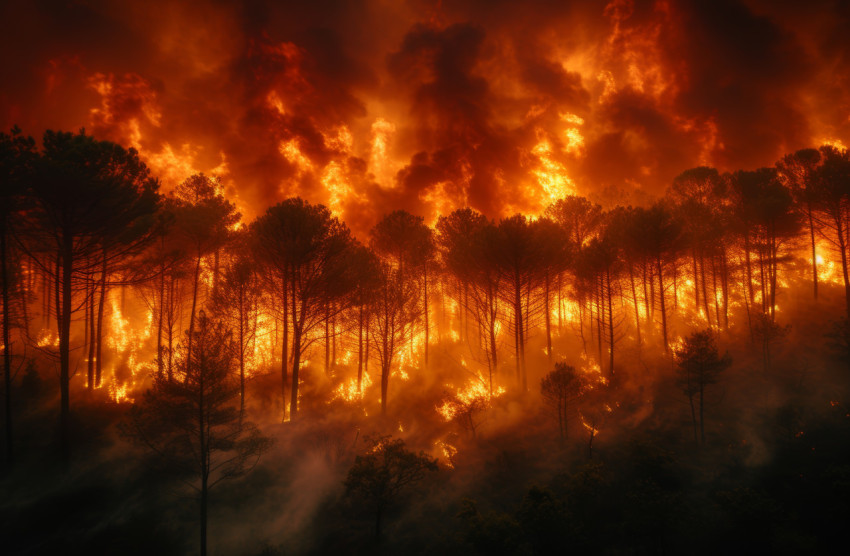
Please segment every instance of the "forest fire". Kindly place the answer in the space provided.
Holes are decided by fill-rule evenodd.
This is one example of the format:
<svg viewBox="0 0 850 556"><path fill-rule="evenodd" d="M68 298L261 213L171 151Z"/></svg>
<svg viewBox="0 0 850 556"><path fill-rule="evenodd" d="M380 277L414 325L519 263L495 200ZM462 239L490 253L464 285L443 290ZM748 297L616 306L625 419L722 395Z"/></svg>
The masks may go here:
<svg viewBox="0 0 850 556"><path fill-rule="evenodd" d="M550 553L719 552L733 546L755 552L830 552L843 541L850 420L850 111L850 11L833 1L802 5L761 1L449 2L141 2L11 2L0 5L6 55L0 63L0 234L4 431L0 541L3 553L217 553ZM65 527L45 527L59 509L78 516ZM198 506L170 503L173 492L194 497Z"/></svg>

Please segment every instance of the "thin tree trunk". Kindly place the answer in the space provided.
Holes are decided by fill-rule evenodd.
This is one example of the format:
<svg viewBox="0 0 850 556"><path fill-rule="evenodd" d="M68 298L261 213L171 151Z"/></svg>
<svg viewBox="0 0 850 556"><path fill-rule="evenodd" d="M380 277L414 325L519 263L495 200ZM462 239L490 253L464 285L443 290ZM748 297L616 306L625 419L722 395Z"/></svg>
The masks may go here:
<svg viewBox="0 0 850 556"><path fill-rule="evenodd" d="M809 224L812 256L812 265L813 289L814 299L818 300L818 281L817 260L815 236L811 203L807 201L807 215Z"/></svg>
<svg viewBox="0 0 850 556"><path fill-rule="evenodd" d="M245 308L245 294L244 285L240 285L239 294L238 306L239 316L238 330L239 344L239 362L240 384L240 402L239 425L241 426L245 410L245 323L246 319Z"/></svg>
<svg viewBox="0 0 850 556"><path fill-rule="evenodd" d="M12 404L12 388L11 365L12 349L10 337L10 327L11 323L10 312L10 288L7 261L8 256L5 224L4 220L0 229L0 279L2 283L2 295L3 317L2 325L3 331L3 355L4 377L4 407L6 442L6 459L9 464L14 463L14 446Z"/></svg>
<svg viewBox="0 0 850 556"><path fill-rule="evenodd" d="M550 291L550 280L548 270L545 275L544 286L544 300L545 322L547 345L547 355L550 366L552 362L552 351L551 328L551 319L549 303Z"/></svg>
<svg viewBox="0 0 850 556"><path fill-rule="evenodd" d="M74 258L73 239L67 232L63 234L60 264L62 272L61 287L61 306L57 300L57 306L62 308L56 313L60 316L58 322L60 361L60 443L62 457L66 464L70 461L70 334L72 311L72 285Z"/></svg>
<svg viewBox="0 0 850 556"><path fill-rule="evenodd" d="M517 366L522 392L527 392L527 379L525 369L525 334L523 318L523 312L521 296L521 284L518 274L515 278L515 318L517 322L516 328L518 333L517 338Z"/></svg>
<svg viewBox="0 0 850 556"><path fill-rule="evenodd" d="M715 257L712 253L711 260L711 270L712 278L713 296L715 309L716 323L719 328L721 322L720 313L719 303L717 299L717 271L716 266Z"/></svg>
<svg viewBox="0 0 850 556"><path fill-rule="evenodd" d="M661 259L660 255L657 259L657 269L659 280L659 285L660 305L662 320L662 328L664 347L664 352L668 354L669 348L666 312L664 291L663 272Z"/></svg>
<svg viewBox="0 0 850 556"><path fill-rule="evenodd" d="M325 306L324 325L325 347L325 362L324 360L325 375L329 377L330 376L331 358L331 346L330 323L330 303L326 301Z"/></svg>
<svg viewBox="0 0 850 556"><path fill-rule="evenodd" d="M193 287L192 302L189 322L187 348L186 361L190 361L192 354L193 336L198 293L198 287L200 272L201 258L201 253L199 249L198 253L193 278Z"/></svg>
<svg viewBox="0 0 850 556"><path fill-rule="evenodd" d="M840 215L836 223L839 246L841 257L842 268L845 290L845 301L848 319L850 319L850 276L848 276L848 267L846 241L844 223Z"/></svg>
<svg viewBox="0 0 850 556"><path fill-rule="evenodd" d="M721 279L724 314L724 329L728 331L729 323L728 315L729 311L729 293L728 258L725 246L722 250L721 265Z"/></svg>
<svg viewBox="0 0 850 556"><path fill-rule="evenodd" d="M610 350L609 355L609 379L613 382L615 371L614 363L615 359L615 342L613 322L612 289L611 282L610 269L606 268L607 293L608 311L608 321L609 343Z"/></svg>
<svg viewBox="0 0 850 556"><path fill-rule="evenodd" d="M281 274L282 280L283 326L283 338L281 350L282 402L282 417L285 422L286 419L286 392L288 380L288 367L289 361L288 344L289 318L288 279L285 271ZM293 320L294 318L294 288L293 286Z"/></svg>
<svg viewBox="0 0 850 556"><path fill-rule="evenodd" d="M100 387L102 378L102 348L103 328L104 308L106 300L107 286L107 261L106 254L104 251L101 272L100 297L98 308L97 325L96 334L94 340L96 344L96 366L95 383L96 387Z"/></svg>
<svg viewBox="0 0 850 556"><path fill-rule="evenodd" d="M165 306L165 265L163 264L160 270L161 271L159 293L159 309L157 331L157 377L161 379L163 375L164 369L162 353L163 346L162 344L163 336L162 331Z"/></svg>
<svg viewBox="0 0 850 556"><path fill-rule="evenodd" d="M694 286L694 305L695 311L699 311L700 302L699 289L699 280L697 258L696 252L696 248L691 249L692 259L692 267Z"/></svg>
<svg viewBox="0 0 850 556"><path fill-rule="evenodd" d="M711 325L711 314L709 309L707 291L707 284L705 272L705 255L701 250L699 258L700 279L702 287L703 308L705 312L706 321L709 326Z"/></svg>
<svg viewBox="0 0 850 556"><path fill-rule="evenodd" d="M423 265L424 299L424 330L425 334L424 343L424 359L425 367L428 368L429 358L429 346L430 330L429 307L428 278L428 266L427 263Z"/></svg>
<svg viewBox="0 0 850 556"><path fill-rule="evenodd" d="M199 416L199 452L201 463L201 478L202 482L200 496L200 552L201 556L206 556L207 550L207 521L208 499L208 479L209 475L208 460L208 452L209 448L207 444L206 432L208 424L205 418L206 410L204 398L204 384L202 373L199 369L199 402L198 406ZM187 360L187 375L189 372L189 363Z"/></svg>
<svg viewBox="0 0 850 556"><path fill-rule="evenodd" d="M97 288L93 283L90 290L87 285L86 292L86 312L84 320L84 327L86 331L87 347L88 351L87 372L87 386L90 390L95 388L95 373L96 343L95 339L96 334L95 299Z"/></svg>
<svg viewBox="0 0 850 556"><path fill-rule="evenodd" d="M292 352L292 381L290 405L290 419L293 423L296 419L298 408L298 400L299 376L301 352L301 344L302 334L305 316L305 304L303 300L299 316L297 309L297 281L294 272L291 286L292 290L293 333Z"/></svg>
<svg viewBox="0 0 850 556"><path fill-rule="evenodd" d="M357 386L358 394L362 395L363 360L363 356L364 346L363 342L364 320L364 303L361 303L359 307L358 316L358 361Z"/></svg>
<svg viewBox="0 0 850 556"><path fill-rule="evenodd" d="M641 330L638 305L636 295L636 290L632 262L628 260L628 269L634 309L638 347L642 346Z"/></svg>

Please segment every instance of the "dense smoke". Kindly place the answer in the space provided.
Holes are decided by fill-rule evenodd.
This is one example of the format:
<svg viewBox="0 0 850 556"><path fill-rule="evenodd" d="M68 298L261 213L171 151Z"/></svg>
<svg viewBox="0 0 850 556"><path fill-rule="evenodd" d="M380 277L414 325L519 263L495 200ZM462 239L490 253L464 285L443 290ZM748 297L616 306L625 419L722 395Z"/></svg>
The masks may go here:
<svg viewBox="0 0 850 556"><path fill-rule="evenodd" d="M137 147L169 188L197 171L220 175L248 219L289 195L325 203L361 234L383 213L400 207L432 220L466 204L494 218L518 211L534 213L565 193L589 195L607 203L641 203L662 191L682 169L706 163L723 170L771 165L784 153L815 144L849 142L845 73L847 8L839 2L821 2L818 7L791 2L621 2L484 2L444 3L248 2L239 7L217 2L170 3L52 2L6 2L2 20L18 22L2 37L3 57L2 126L18 125L28 131L86 128L98 137Z"/></svg>

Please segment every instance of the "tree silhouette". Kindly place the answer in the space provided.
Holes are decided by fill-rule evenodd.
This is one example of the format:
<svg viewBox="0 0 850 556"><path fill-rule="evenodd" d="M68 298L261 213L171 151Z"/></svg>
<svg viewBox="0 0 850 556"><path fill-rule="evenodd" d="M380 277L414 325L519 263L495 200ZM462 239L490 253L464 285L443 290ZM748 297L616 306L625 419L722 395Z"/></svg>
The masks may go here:
<svg viewBox="0 0 850 556"><path fill-rule="evenodd" d="M692 416L695 444L705 444L704 408L705 388L716 383L721 373L731 365L731 359L727 353L720 357L717 349L712 331L709 329L695 332L685 338L682 347L676 350L675 355L678 380L683 392L688 398Z"/></svg>
<svg viewBox="0 0 850 556"><path fill-rule="evenodd" d="M668 274L666 270L667 264L675 259L679 251L681 238L681 225L667 205L661 201L646 209L637 209L634 222L635 228L633 233L638 234L643 238L642 247L646 257L653 267L650 272L654 272L658 280L658 305L661 316L662 335L664 352L668 353L669 347L666 293L670 283L664 281Z"/></svg>
<svg viewBox="0 0 850 556"><path fill-rule="evenodd" d="M582 392L582 381L575 368L563 362L555 363L555 369L546 375L541 381L541 393L546 404L556 412L559 426L559 436L562 441L566 439L568 435L569 415L572 405L580 396Z"/></svg>
<svg viewBox="0 0 850 556"><path fill-rule="evenodd" d="M717 300L716 266L725 267L726 255L722 240L723 230L721 226L722 210L727 198L727 183L713 167L698 167L686 171L675 178L668 194L673 203L683 227L683 240L690 250L694 291L694 309L699 312L701 290L706 323L711 325L711 311L709 307L709 296L713 300L717 325L720 326L720 311ZM708 294L708 281L706 277L707 258L711 261L712 295ZM726 303L724 303L724 315L726 315ZM720 264L715 264L715 259L719 259ZM723 322L728 321L727 315Z"/></svg>
<svg viewBox="0 0 850 556"><path fill-rule="evenodd" d="M848 213L850 213L850 155L847 150L841 150L831 146L821 146L820 151L822 162L812 174L810 198L823 236L839 251L845 290L845 299L848 319L850 316L850 277L848 273L848 242L850 238L848 234Z"/></svg>
<svg viewBox="0 0 850 556"><path fill-rule="evenodd" d="M452 280L449 285L459 309L460 333L463 340L469 344L468 332L470 316L477 317L482 314L475 305L475 298L470 301L470 288L477 286L476 278L482 270L486 273L494 269L492 260L485 260L490 252L487 248L488 239L484 230L490 224L485 217L471 209L466 208L456 210L439 218L436 227L437 231L436 240L440 255L440 259L447 276ZM498 274L494 273L492 283L499 284ZM490 366L497 365L494 357Z"/></svg>
<svg viewBox="0 0 850 556"><path fill-rule="evenodd" d="M780 178L791 191L797 204L802 210L805 219L808 226L811 246L813 292L814 298L818 299L818 270L817 255L815 238L817 230L813 204L813 175L821 160L821 153L815 149L802 149L784 156L776 165Z"/></svg>
<svg viewBox="0 0 850 556"><path fill-rule="evenodd" d="M270 440L262 436L254 425L242 420L235 400L239 395L240 389L236 374L238 347L234 341L231 331L220 323L207 318L204 311L200 311L191 358L188 351L188 340L183 348L185 358L182 367L183 380L177 381L161 377L155 378L153 386L131 410L129 420L124 427L125 434L153 451L164 468L181 480L198 495L200 526L200 554L207 554L207 530L209 493L218 483L240 477L252 469L260 457L270 447Z"/></svg>
<svg viewBox="0 0 850 556"><path fill-rule="evenodd" d="M13 252L12 235L16 224L15 220L23 204L28 180L33 170L32 165L35 159L35 143L32 138L22 136L20 130L16 127L11 130L10 134L0 133L0 287L2 287L2 330L5 436L6 458L9 463L14 462L14 444L12 404L12 352L11 331L15 322L12 298L16 285L19 281L14 268L10 268L9 260L19 259L18 253Z"/></svg>
<svg viewBox="0 0 850 556"><path fill-rule="evenodd" d="M316 338L312 332L330 316L334 316L346 308L349 295L354 291L356 274L352 262L356 252L356 242L351 236L349 229L336 218L322 205L312 205L298 198L292 198L271 207L251 225L251 229L257 252L284 276L288 285L289 312L292 316L292 349L290 417L294 422L298 409L299 372L303 355ZM333 307L333 315L328 315L328 307ZM284 372L284 385L287 378Z"/></svg>
<svg viewBox="0 0 850 556"><path fill-rule="evenodd" d="M158 202L157 185L134 149L126 150L113 143L96 140L82 132L78 134L48 131L44 133L42 150L32 182L35 206L31 214L29 236L38 252L45 253L47 260L55 260L56 267L43 267L44 271L53 275L57 293L56 298L60 367L60 443L63 456L67 461L70 454L69 424L70 412L71 322L75 310L74 297L97 267L108 266L109 261L120 259L138 250L152 239Z"/></svg>
<svg viewBox="0 0 850 556"><path fill-rule="evenodd" d="M543 251L539 239L525 216L519 214L500 221L496 234L496 263L505 286L501 291L503 301L511 307L513 314L512 323L515 341L516 375L518 385L523 393L528 391L525 355L525 346L527 339L530 318L539 314L539 307L533 304L531 293L535 288L541 275Z"/></svg>
<svg viewBox="0 0 850 556"><path fill-rule="evenodd" d="M191 176L177 187L174 193L174 210L177 229L183 234L191 248L194 260L194 268L192 276L192 299L189 320L187 354L191 357L195 316L197 310L202 258L217 252L223 247L230 237L230 229L241 218L234 204L224 198L219 178L206 176L202 173ZM217 283L218 267L213 269L213 282Z"/></svg>
<svg viewBox="0 0 850 556"><path fill-rule="evenodd" d="M381 259L398 269L399 277L407 288L408 284L422 291L422 303L416 302L416 311L421 314L425 337L424 353L426 365L428 356L428 342L430 333L428 304L429 281L429 270L433 267L436 248L432 231L424 224L423 219L402 210L396 210L383 217L370 232L370 247Z"/></svg>
<svg viewBox="0 0 850 556"><path fill-rule="evenodd" d="M239 251L233 255L233 259L224 267L218 289L213 293L211 307L216 317L228 324L235 335L235 344L239 371L240 401L240 420L244 414L245 402L246 361L249 348L256 336L256 323L255 314L258 310L258 306L261 294L260 284L253 263L247 256L247 233L241 233L236 241Z"/></svg>
<svg viewBox="0 0 850 556"><path fill-rule="evenodd" d="M419 316L417 288L414 282L404 280L400 269L384 261L380 266L380 281L376 290L369 333L372 337L374 350L381 367L381 407L382 415L386 415L389 379L399 352L408 340Z"/></svg>
<svg viewBox="0 0 850 556"><path fill-rule="evenodd" d="M423 452L416 453L407 449L403 440L384 436L365 438L369 448L365 454L357 456L344 482L348 495L360 499L370 506L375 515L375 530L376 538L380 539L382 518L386 510L404 492L425 478L428 473L438 470L436 461Z"/></svg>
<svg viewBox="0 0 850 556"><path fill-rule="evenodd" d="M540 295L545 328L547 357L551 363L553 357L552 346L551 303L553 294L557 294L556 299L560 309L560 291L553 291L553 288L558 288L560 284L560 277L568 268L572 252L569 244L567 235L562 227L548 218L541 218L532 223L533 231L537 235L540 251Z"/></svg>

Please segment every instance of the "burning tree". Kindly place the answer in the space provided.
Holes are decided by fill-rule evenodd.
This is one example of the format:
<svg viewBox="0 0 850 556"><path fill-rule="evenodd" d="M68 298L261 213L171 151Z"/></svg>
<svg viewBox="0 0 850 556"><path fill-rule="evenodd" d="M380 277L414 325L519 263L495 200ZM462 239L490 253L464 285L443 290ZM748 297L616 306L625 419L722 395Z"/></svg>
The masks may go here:
<svg viewBox="0 0 850 556"><path fill-rule="evenodd" d="M71 323L79 304L74 295L87 290L94 274L101 277L101 310L106 273L113 262L126 259L138 252L153 238L155 215L158 208L158 184L133 149L127 150L109 141L98 141L82 132L78 134L47 131L44 135L41 155L36 162L36 169L32 184L35 207L30 214L28 237L33 253L32 259L55 283L60 369L60 443L63 456L67 461L70 455L69 423L70 417L71 343Z"/></svg>
<svg viewBox="0 0 850 556"><path fill-rule="evenodd" d="M512 325L515 338L516 375L518 385L522 392L528 392L525 349L529 331L531 318L539 313L540 308L531 295L537 286L541 273L543 251L538 236L525 216L519 214L503 220L499 223L496 236L497 258L496 263L505 286L500 292L503 300L511 309L513 313Z"/></svg>
<svg viewBox="0 0 850 556"><path fill-rule="evenodd" d="M423 452L416 453L406 449L404 441L400 439L393 440L390 436L377 436L364 439L370 447L365 454L357 456L353 465L348 474L345 484L348 495L361 500L371 507L375 517L375 530L376 538L380 538L382 517L386 509L406 490L422 480L427 474L438 469L436 461Z"/></svg>
<svg viewBox="0 0 850 556"><path fill-rule="evenodd" d="M430 330L428 309L429 287L429 271L434 265L435 244L431 229L424 225L423 219L402 210L397 210L383 217L370 232L370 247L383 261L389 264L396 270L404 288L414 288L416 292L415 302L409 306L417 313L417 326L420 322L419 315L423 324L424 340L424 359L427 366ZM422 297L419 301L420 289Z"/></svg>
<svg viewBox="0 0 850 556"><path fill-rule="evenodd" d="M419 315L417 300L417 289L415 283L404 280L400 269L395 268L385 261L381 266L380 282L376 292L369 332L372 337L373 347L381 367L381 405L382 415L386 414L389 380L396 358L411 334Z"/></svg>
<svg viewBox="0 0 850 556"><path fill-rule="evenodd" d="M483 377L476 375L474 379L470 380L465 387L457 389L454 393L447 393L442 404L436 409L446 421L453 421L470 434L472 438L476 438L478 427L482 424L483 420L481 416L490 406L493 398L504 394L504 388L499 388L494 392L488 391Z"/></svg>
<svg viewBox="0 0 850 556"><path fill-rule="evenodd" d="M223 197L219 178L205 176L201 173L192 176L180 184L175 191L173 208L176 218L176 227L186 240L194 260L194 268L192 274L192 302L189 316L188 357L191 358L195 317L198 305L199 285L201 270L202 259L211 254L215 254L215 265L213 269L213 280L214 290L218 282L218 255L220 250L231 237L230 227L240 220L240 215L236 210L235 205Z"/></svg>
<svg viewBox="0 0 850 556"><path fill-rule="evenodd" d="M245 412L246 360L249 348L255 338L257 330L256 315L261 294L259 282L252 263L244 254L244 249L241 255L237 253L232 261L224 267L220 284L212 298L212 306L217 316L229 323L235 334L235 342L239 371L240 395L240 418ZM243 234L240 244L244 247L245 239Z"/></svg>
<svg viewBox="0 0 850 556"><path fill-rule="evenodd" d="M704 423L704 397L706 387L717 382L719 375L732 364L728 352L721 357L718 352L712 330L696 331L684 339L683 345L674 354L677 367L678 380L683 392L688 398L692 417L694 433L694 442L705 444Z"/></svg>
<svg viewBox="0 0 850 556"><path fill-rule="evenodd" d="M850 271L848 267L848 248L850 248L850 152L830 146L824 146L820 149L822 164L813 171L810 197L813 210L821 229L821 233L834 247L839 252L845 291L847 317L850 318Z"/></svg>
<svg viewBox="0 0 850 556"><path fill-rule="evenodd" d="M292 360L290 419L295 420L298 409L299 372L303 355L315 339L311 334L318 326L348 307L356 276L354 261L357 243L351 236L350 230L322 205L312 205L299 198L291 198L270 208L252 224L251 229L255 242L255 248L267 265L277 271L282 279L284 344L287 340L288 314L292 316ZM282 376L285 394L286 374L286 351L284 351Z"/></svg>
<svg viewBox="0 0 850 556"><path fill-rule="evenodd" d="M468 344L468 319L475 318L479 332L478 351L473 350L473 355L482 352L488 368L488 387L490 395L494 393L493 377L499 366L499 342L497 337L501 325L500 294L503 284L497 261L497 252L499 247L496 227L482 215L470 209L460 209L438 220L437 227L438 233L437 238L443 264L449 276L454 279L452 284L460 309L461 331Z"/></svg>
<svg viewBox="0 0 850 556"><path fill-rule="evenodd" d="M253 424L242 421L235 399L239 396L240 389L236 374L238 346L235 342L231 331L222 324L207 318L204 312L200 310L191 357L187 346L183 348L182 380L170 380L161 376L156 377L152 388L145 393L141 402L134 406L124 430L131 438L152 450L164 467L186 483L198 495L200 516L200 551L202 556L207 552L207 524L209 493L219 483L242 476L251 469L270 445L270 440L262 436Z"/></svg>

